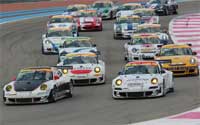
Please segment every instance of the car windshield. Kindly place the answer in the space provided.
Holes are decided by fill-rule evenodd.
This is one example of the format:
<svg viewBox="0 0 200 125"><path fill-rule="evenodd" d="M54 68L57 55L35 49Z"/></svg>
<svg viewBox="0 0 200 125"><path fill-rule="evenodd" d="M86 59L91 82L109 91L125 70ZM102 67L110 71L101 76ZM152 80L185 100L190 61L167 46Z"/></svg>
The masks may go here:
<svg viewBox="0 0 200 125"><path fill-rule="evenodd" d="M64 60L63 65L76 64L88 64L88 63L92 64L96 64L97 62L97 58L92 56L76 56L72 57L68 57Z"/></svg>
<svg viewBox="0 0 200 125"><path fill-rule="evenodd" d="M133 11L134 15L143 16L154 16L156 14L152 11L143 11L139 12L134 12Z"/></svg>
<svg viewBox="0 0 200 125"><path fill-rule="evenodd" d="M160 4L162 2L159 0L151 0L147 3L152 4Z"/></svg>
<svg viewBox="0 0 200 125"><path fill-rule="evenodd" d="M29 70L31 71L23 71L19 73L16 79L16 81L21 81L36 80L52 80L53 79L53 75L52 72L40 71L35 71Z"/></svg>
<svg viewBox="0 0 200 125"><path fill-rule="evenodd" d="M76 16L81 17L92 17L97 16L97 13L95 12L82 12Z"/></svg>
<svg viewBox="0 0 200 125"><path fill-rule="evenodd" d="M89 41L80 41L66 42L66 41L63 43L63 47L66 48L79 47L92 47L92 43Z"/></svg>
<svg viewBox="0 0 200 125"><path fill-rule="evenodd" d="M112 7L111 3L96 3L92 6L95 8L103 8Z"/></svg>
<svg viewBox="0 0 200 125"><path fill-rule="evenodd" d="M47 37L59 37L68 36L72 36L72 33L69 31L52 31L47 33Z"/></svg>
<svg viewBox="0 0 200 125"><path fill-rule="evenodd" d="M184 55L192 55L192 49L190 48L162 48L160 54L162 56L169 56Z"/></svg>
<svg viewBox="0 0 200 125"><path fill-rule="evenodd" d="M141 7L137 5L136 6L130 5L126 5L124 6L123 6L119 9L122 10L133 10Z"/></svg>
<svg viewBox="0 0 200 125"><path fill-rule="evenodd" d="M160 39L158 38L134 38L133 40L133 44L141 45L142 44L160 44Z"/></svg>
<svg viewBox="0 0 200 125"><path fill-rule="evenodd" d="M149 27L147 28L141 28L137 30L137 33L152 33L161 32L160 27Z"/></svg>
<svg viewBox="0 0 200 125"><path fill-rule="evenodd" d="M49 22L50 24L53 23L69 23L73 22L73 19L71 18L51 18Z"/></svg>
<svg viewBox="0 0 200 125"><path fill-rule="evenodd" d="M139 23L140 21L140 19L138 18L133 18L123 19L124 18L120 19L116 22L119 23Z"/></svg>
<svg viewBox="0 0 200 125"><path fill-rule="evenodd" d="M146 65L134 65L136 66L127 67L125 68L124 73L125 75L132 74L155 74L159 73L159 69L158 66Z"/></svg>

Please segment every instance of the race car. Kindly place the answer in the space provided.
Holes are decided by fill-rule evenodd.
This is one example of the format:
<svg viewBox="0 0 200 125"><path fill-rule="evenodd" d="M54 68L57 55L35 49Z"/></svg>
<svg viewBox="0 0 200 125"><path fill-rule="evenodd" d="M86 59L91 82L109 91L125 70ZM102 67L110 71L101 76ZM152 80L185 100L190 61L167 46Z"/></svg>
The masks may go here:
<svg viewBox="0 0 200 125"><path fill-rule="evenodd" d="M166 30L161 31L163 30L161 30L161 25L159 24L141 24L140 26L139 24L135 32L134 33L134 34L141 33L156 33L159 37L164 42L168 43L169 41L169 37Z"/></svg>
<svg viewBox="0 0 200 125"><path fill-rule="evenodd" d="M94 42L92 38L88 37L70 37L66 38L63 44L59 49L58 62L62 62L65 59L66 55L66 54L78 52L97 52L96 44L94 44Z"/></svg>
<svg viewBox="0 0 200 125"><path fill-rule="evenodd" d="M140 23L140 21L141 21L139 16L131 16L127 17L122 16L119 18L117 18L116 22L114 24L114 33L113 35L114 39L121 38L131 38L131 36L136 29L137 27Z"/></svg>
<svg viewBox="0 0 200 125"><path fill-rule="evenodd" d="M174 86L173 73L167 70L163 69L157 61L133 61L135 62L130 62L125 65L125 66L119 74L112 82L112 96L114 99L123 98L134 98L153 97L157 97L164 96L169 92L174 92Z"/></svg>
<svg viewBox="0 0 200 125"><path fill-rule="evenodd" d="M63 72L55 67L31 67L27 68L21 69L16 78L12 81L4 86L3 89L3 100L5 104L21 104L40 103L54 102L57 101L57 100L67 96L72 98L72 91L73 86L69 78L68 77L63 75Z"/></svg>
<svg viewBox="0 0 200 125"><path fill-rule="evenodd" d="M62 62L58 63L57 66L64 67L71 67L70 71L69 69L66 75L70 77L72 82L73 82L73 85L84 85L97 84L101 84L105 83L105 63L101 60L99 59L99 55L95 54L97 53L89 52L83 52L79 53L71 53L66 55L66 59Z"/></svg>
<svg viewBox="0 0 200 125"><path fill-rule="evenodd" d="M168 44L170 45L165 45L161 47L160 53L159 53L156 55L155 60L159 61L162 65L162 67L168 70L172 71L175 76L193 75L194 75L198 76L199 74L198 61L196 55L197 53L192 51L191 46L191 44L187 45L188 44Z"/></svg>
<svg viewBox="0 0 200 125"><path fill-rule="evenodd" d="M42 53L45 54L57 54L58 52L59 47L62 45L63 45L64 42L67 37L74 37L78 36L78 33L72 29L68 28L52 28L48 29L48 30L46 34L43 34L42 39L43 40L42 43Z"/></svg>
<svg viewBox="0 0 200 125"><path fill-rule="evenodd" d="M159 24L160 21L159 18L160 17L155 14L155 10L150 8L141 8L133 10L133 15L136 15L141 16L142 23L148 23Z"/></svg>
<svg viewBox="0 0 200 125"><path fill-rule="evenodd" d="M73 16L66 15L68 16L64 15L54 15L56 16L52 16L48 22L47 25L47 29L52 28L58 28L62 27L61 28L63 27L70 28L77 32L78 32L77 24L73 17Z"/></svg>
<svg viewBox="0 0 200 125"><path fill-rule="evenodd" d="M153 60L155 55L158 53L159 53L160 49L163 44L161 40L160 40L158 35L156 34L150 34L144 33L146 34L134 34L132 37L132 41L125 44L125 60L129 61L140 60Z"/></svg>
<svg viewBox="0 0 200 125"><path fill-rule="evenodd" d="M75 18L76 18L77 23L78 25L78 29L81 31L91 30L95 30L102 31L103 30L102 19L102 18L97 15L97 11L95 10L82 10L80 11L79 11Z"/></svg>
<svg viewBox="0 0 200 125"><path fill-rule="evenodd" d="M122 5L123 6L118 7L116 15L117 19L118 18L121 16L132 16L133 14L133 10L135 9L142 8L142 5L138 3L126 3Z"/></svg>
<svg viewBox="0 0 200 125"><path fill-rule="evenodd" d="M104 19L112 19L116 17L117 7L118 6L115 6L113 2L109 0L103 0L105 1L101 0L98 0L100 1L95 1L92 5L91 9L93 9L97 10L100 14L103 20Z"/></svg>
<svg viewBox="0 0 200 125"><path fill-rule="evenodd" d="M147 2L146 7L155 9L155 12L159 15L164 15L177 14L178 5L176 1L177 0L149 0L151 1Z"/></svg>
<svg viewBox="0 0 200 125"><path fill-rule="evenodd" d="M62 14L64 15L68 15L75 16L79 10L84 10L88 9L88 6L85 4L75 4L71 5L67 6L67 7L64 13Z"/></svg>

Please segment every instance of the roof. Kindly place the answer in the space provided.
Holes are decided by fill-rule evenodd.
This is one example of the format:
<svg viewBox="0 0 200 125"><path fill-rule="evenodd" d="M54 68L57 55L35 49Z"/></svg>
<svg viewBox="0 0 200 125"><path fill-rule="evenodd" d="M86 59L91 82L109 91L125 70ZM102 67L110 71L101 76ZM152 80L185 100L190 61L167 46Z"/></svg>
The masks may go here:
<svg viewBox="0 0 200 125"><path fill-rule="evenodd" d="M93 3L114 3L112 1L108 0L98 0Z"/></svg>
<svg viewBox="0 0 200 125"><path fill-rule="evenodd" d="M94 13L98 11L94 10L90 9L92 10L81 10L78 12L82 12L89 13L94 12Z"/></svg>
<svg viewBox="0 0 200 125"><path fill-rule="evenodd" d="M157 66L158 64L158 62L156 61L133 61L135 62L130 62L125 65L126 67L138 65L148 65Z"/></svg>
<svg viewBox="0 0 200 125"><path fill-rule="evenodd" d="M141 4L137 3L126 3L121 6L143 6Z"/></svg>
<svg viewBox="0 0 200 125"><path fill-rule="evenodd" d="M66 54L67 57L71 57L82 56L88 56L93 57L98 56L94 53L90 52L86 52L84 53L74 53Z"/></svg>
<svg viewBox="0 0 200 125"><path fill-rule="evenodd" d="M135 12L139 12L150 11L154 12L155 10L156 9L146 8L140 8L133 10Z"/></svg>
<svg viewBox="0 0 200 125"><path fill-rule="evenodd" d="M73 16L69 15L56 15L54 16L50 17L52 18L73 18Z"/></svg>
<svg viewBox="0 0 200 125"><path fill-rule="evenodd" d="M55 31L71 31L71 28L67 27L52 27L54 28L50 28L49 27L48 32Z"/></svg>
<svg viewBox="0 0 200 125"><path fill-rule="evenodd" d="M187 44L170 44L162 46L162 48L192 48Z"/></svg>
<svg viewBox="0 0 200 125"><path fill-rule="evenodd" d="M149 28L147 27L151 28L156 27L160 28L162 26L159 24L142 24L137 26L139 27L137 28Z"/></svg>
<svg viewBox="0 0 200 125"><path fill-rule="evenodd" d="M134 38L159 38L159 36L157 34L153 33L138 33L140 34L135 34L131 37Z"/></svg>
<svg viewBox="0 0 200 125"><path fill-rule="evenodd" d="M119 20L120 19L124 19L133 18L140 18L140 16L134 15L130 16L120 16Z"/></svg>
<svg viewBox="0 0 200 125"><path fill-rule="evenodd" d="M52 71L52 67L44 66L40 66L42 67L28 67L20 70L20 72L29 71L42 71L51 72Z"/></svg>
<svg viewBox="0 0 200 125"><path fill-rule="evenodd" d="M87 5L85 4L74 4L67 6L70 7L77 7L77 8L81 7L85 7L86 9Z"/></svg>
<svg viewBox="0 0 200 125"><path fill-rule="evenodd" d="M90 37L67 37L65 40L65 41L70 42L76 41L77 40L81 42L85 42L88 41L92 42L92 38Z"/></svg>

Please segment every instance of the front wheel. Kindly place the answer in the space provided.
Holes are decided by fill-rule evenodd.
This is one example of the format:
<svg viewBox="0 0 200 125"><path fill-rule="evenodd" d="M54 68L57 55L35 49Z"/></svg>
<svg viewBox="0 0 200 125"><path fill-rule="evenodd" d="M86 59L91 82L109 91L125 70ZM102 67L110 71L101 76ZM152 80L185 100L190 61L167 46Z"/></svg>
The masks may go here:
<svg viewBox="0 0 200 125"><path fill-rule="evenodd" d="M165 82L163 82L162 89L162 96L161 94L162 97L166 96L166 92L167 94L166 89Z"/></svg>
<svg viewBox="0 0 200 125"><path fill-rule="evenodd" d="M56 98L57 94L56 92L56 88L54 87L51 91L49 95L48 100L50 102L56 102Z"/></svg>
<svg viewBox="0 0 200 125"><path fill-rule="evenodd" d="M71 98L73 95L73 87L72 83L69 83L69 93L67 93L67 96Z"/></svg>

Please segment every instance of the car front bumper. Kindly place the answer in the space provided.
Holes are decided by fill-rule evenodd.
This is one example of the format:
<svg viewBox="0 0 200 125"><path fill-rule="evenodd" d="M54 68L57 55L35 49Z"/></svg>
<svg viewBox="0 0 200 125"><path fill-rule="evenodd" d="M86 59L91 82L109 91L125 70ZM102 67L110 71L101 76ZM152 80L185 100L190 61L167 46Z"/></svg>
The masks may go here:
<svg viewBox="0 0 200 125"><path fill-rule="evenodd" d="M134 54L130 54L128 55L128 59L129 61L140 60L153 60L155 56L156 52L155 53L153 52L151 53L142 53Z"/></svg>
<svg viewBox="0 0 200 125"><path fill-rule="evenodd" d="M140 90L136 90L127 88L112 88L112 94L113 98L138 98L153 97L157 97L162 96L162 91L161 86L157 85L159 86L152 86L147 89Z"/></svg>
<svg viewBox="0 0 200 125"><path fill-rule="evenodd" d="M191 67L187 66L189 67L162 67L170 71L172 71L174 76L179 76L194 75L198 75L199 73L199 71L198 66L189 66Z"/></svg>
<svg viewBox="0 0 200 125"><path fill-rule="evenodd" d="M95 24L97 25L93 24L88 24L90 23L86 24L81 24L79 29L83 31L86 30L100 30L102 28L102 24Z"/></svg>
<svg viewBox="0 0 200 125"><path fill-rule="evenodd" d="M127 31L119 32L115 32L115 36L119 38L131 38L132 34L133 36L134 30L129 30Z"/></svg>

